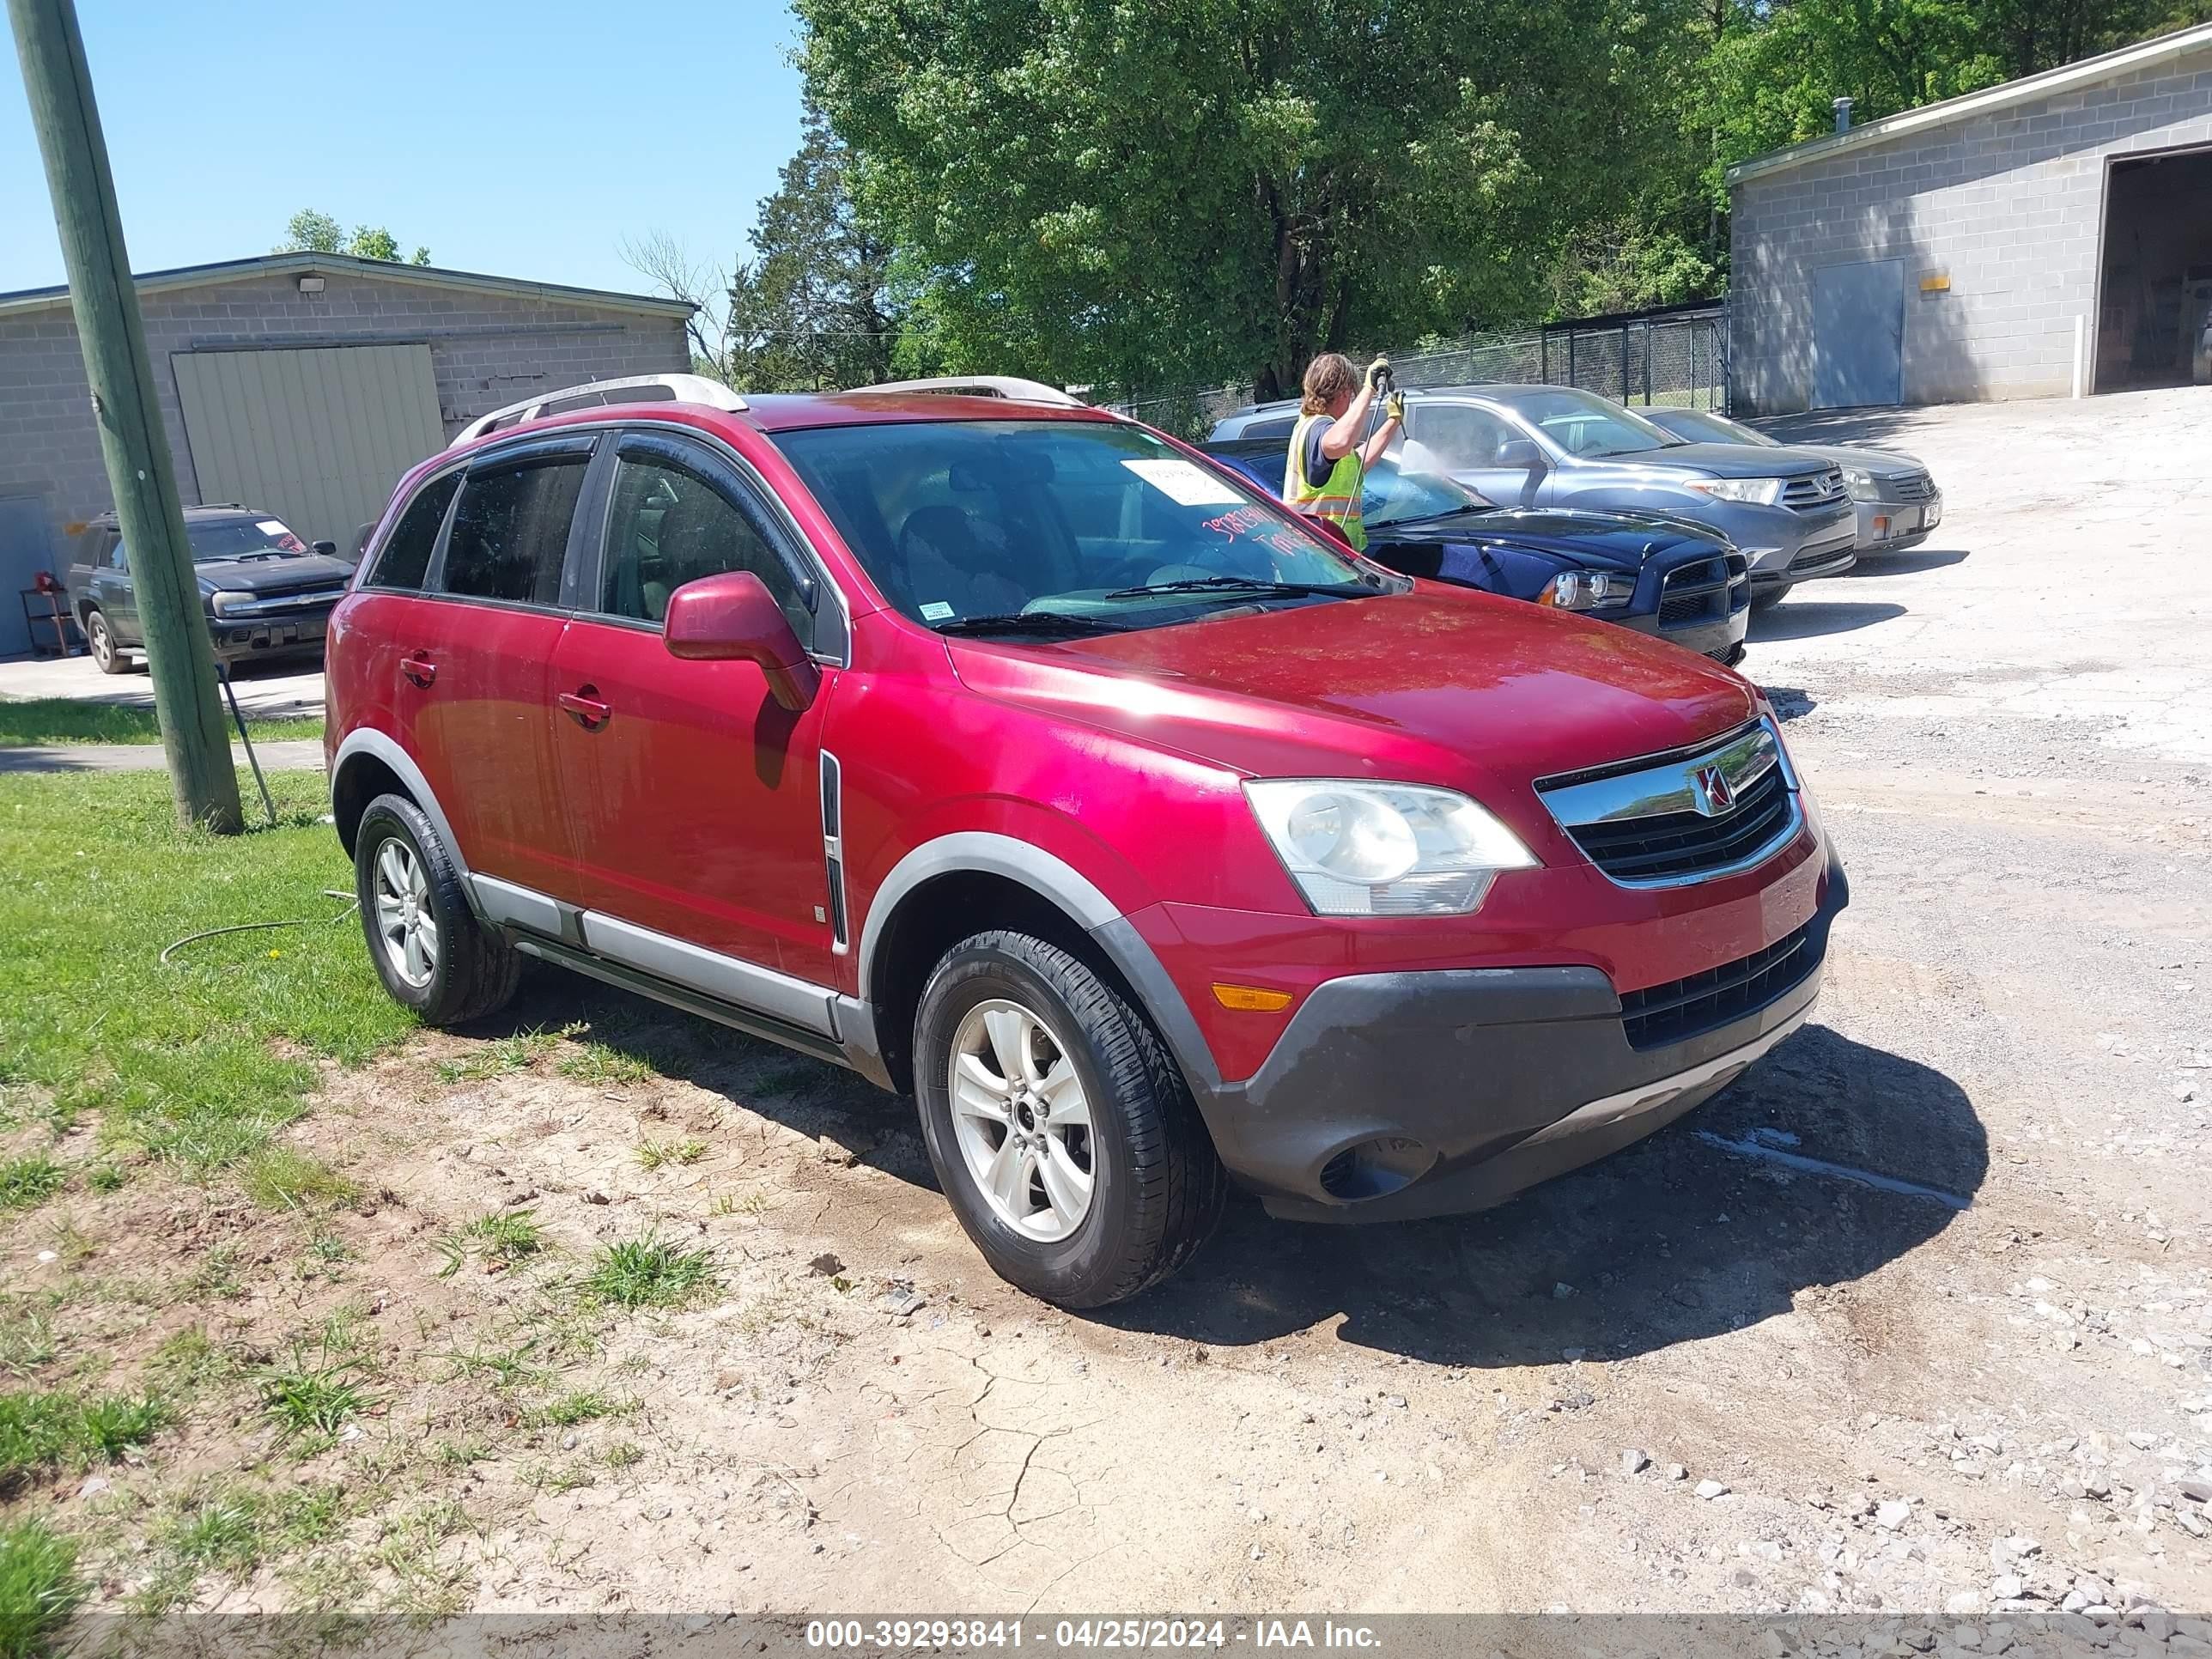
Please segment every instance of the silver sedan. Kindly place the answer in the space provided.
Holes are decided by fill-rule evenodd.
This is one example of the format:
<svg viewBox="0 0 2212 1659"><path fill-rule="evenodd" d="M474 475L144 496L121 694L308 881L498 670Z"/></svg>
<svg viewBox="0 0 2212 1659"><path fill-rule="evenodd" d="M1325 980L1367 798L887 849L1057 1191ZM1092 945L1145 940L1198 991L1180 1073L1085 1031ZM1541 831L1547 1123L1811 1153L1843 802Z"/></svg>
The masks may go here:
<svg viewBox="0 0 2212 1659"><path fill-rule="evenodd" d="M1819 455L1839 467L1856 513L1856 553L1893 551L1919 544L1942 523L1944 501L1926 465L1903 453L1853 446L1826 446L1792 441L1787 447ZM1755 429L1709 411L1656 408L1638 411L1674 435L1691 441L1781 447L1780 441Z"/></svg>

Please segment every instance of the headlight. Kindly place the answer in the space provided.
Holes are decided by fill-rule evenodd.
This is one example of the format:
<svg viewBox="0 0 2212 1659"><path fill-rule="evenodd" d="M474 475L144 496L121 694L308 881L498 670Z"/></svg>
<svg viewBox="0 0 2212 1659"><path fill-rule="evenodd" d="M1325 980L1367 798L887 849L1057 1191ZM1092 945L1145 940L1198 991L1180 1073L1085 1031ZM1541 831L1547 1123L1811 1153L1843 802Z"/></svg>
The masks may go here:
<svg viewBox="0 0 2212 1659"><path fill-rule="evenodd" d="M1773 506L1781 500L1785 482L1779 478L1691 478L1685 481L1686 487L1717 499Z"/></svg>
<svg viewBox="0 0 2212 1659"><path fill-rule="evenodd" d="M1581 570L1561 573L1548 581L1536 597L1538 605L1573 611L1583 611L1625 605L1632 598L1634 584L1630 579L1601 571Z"/></svg>
<svg viewBox="0 0 2212 1659"><path fill-rule="evenodd" d="M1880 493L1873 475L1864 468L1844 466L1840 469L1850 498L1856 501L1873 501L1880 499Z"/></svg>
<svg viewBox="0 0 2212 1659"><path fill-rule="evenodd" d="M1537 860L1510 829L1467 796L1454 791L1422 786L1335 780L1248 781L1243 787L1259 823L1312 909L1323 915L1413 915L1466 914L1478 908L1498 871L1536 866Z"/></svg>
<svg viewBox="0 0 2212 1659"><path fill-rule="evenodd" d="M210 597L210 606L216 615L224 615L251 602L254 596L249 592L218 589Z"/></svg>

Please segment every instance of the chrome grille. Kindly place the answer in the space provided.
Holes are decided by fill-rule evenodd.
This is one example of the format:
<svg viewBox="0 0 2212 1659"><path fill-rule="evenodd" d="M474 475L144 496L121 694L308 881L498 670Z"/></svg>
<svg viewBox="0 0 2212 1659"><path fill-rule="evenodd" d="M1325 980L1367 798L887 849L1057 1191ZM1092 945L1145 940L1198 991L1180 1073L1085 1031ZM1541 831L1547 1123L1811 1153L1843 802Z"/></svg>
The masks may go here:
<svg viewBox="0 0 2212 1659"><path fill-rule="evenodd" d="M1888 478L1881 481L1885 498L1905 504L1920 504L1931 500L1936 493L1931 476L1926 471Z"/></svg>
<svg viewBox="0 0 2212 1659"><path fill-rule="evenodd" d="M1831 467L1819 473L1790 479L1785 482L1783 497L1784 505L1796 510L1803 511L1823 507L1846 499L1846 490L1840 470Z"/></svg>
<svg viewBox="0 0 2212 1659"><path fill-rule="evenodd" d="M1752 867L1780 848L1803 823L1795 782L1774 728L1763 720L1712 744L1602 770L1541 781L1538 793L1565 833L1610 880L1629 887L1674 886L1708 880Z"/></svg>

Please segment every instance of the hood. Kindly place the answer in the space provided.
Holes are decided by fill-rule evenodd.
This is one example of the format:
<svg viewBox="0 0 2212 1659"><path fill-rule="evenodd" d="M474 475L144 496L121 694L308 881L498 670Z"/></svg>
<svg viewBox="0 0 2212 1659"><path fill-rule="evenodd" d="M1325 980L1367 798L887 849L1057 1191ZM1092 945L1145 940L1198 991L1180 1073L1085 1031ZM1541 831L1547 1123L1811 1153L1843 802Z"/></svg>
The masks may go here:
<svg viewBox="0 0 2212 1659"><path fill-rule="evenodd" d="M1453 514L1413 523L1368 526L1370 547L1381 544L1531 547L1583 565L1636 571L1651 558L1691 549L1705 554L1724 550L1730 544L1717 532L1661 516L1536 507L1500 507Z"/></svg>
<svg viewBox="0 0 2212 1659"><path fill-rule="evenodd" d="M1510 599L1424 581L1406 593L1271 609L1245 608L1200 621L1064 642L946 641L955 672L973 690L1259 775L1361 775L1463 787L1494 800L1524 790L1532 779L1698 743L1743 725L1759 708L1752 686L1718 664L1630 630Z"/></svg>
<svg viewBox="0 0 2212 1659"><path fill-rule="evenodd" d="M1600 465L1663 470L1687 470L1719 477L1790 477L1823 471L1834 464L1820 452L1795 447L1770 447L1744 445L1696 442L1609 458L1576 458L1566 464L1570 471Z"/></svg>
<svg viewBox="0 0 2212 1659"><path fill-rule="evenodd" d="M274 596L296 591L309 591L343 586L350 580L355 567L345 561L323 555L306 554L196 562L193 569L203 592L231 591Z"/></svg>
<svg viewBox="0 0 2212 1659"><path fill-rule="evenodd" d="M1852 446L1792 446L1820 457L1832 465L1860 467L1879 477L1918 475L1929 471L1925 465L1902 453Z"/></svg>

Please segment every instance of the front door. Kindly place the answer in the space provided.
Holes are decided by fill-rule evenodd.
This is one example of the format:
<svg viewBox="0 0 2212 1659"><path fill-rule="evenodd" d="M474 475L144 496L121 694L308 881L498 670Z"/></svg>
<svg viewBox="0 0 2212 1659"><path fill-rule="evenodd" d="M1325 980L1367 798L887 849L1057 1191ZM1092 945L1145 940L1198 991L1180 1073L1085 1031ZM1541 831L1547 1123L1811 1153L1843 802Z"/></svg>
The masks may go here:
<svg viewBox="0 0 2212 1659"><path fill-rule="evenodd" d="M748 661L684 661L668 654L659 629L671 592L689 581L732 570L752 570L769 586L805 644L814 644L801 559L753 482L714 450L673 434L634 433L622 438L609 487L603 553L553 661L554 744L577 849L582 904L622 926L585 932L595 948L817 1028L822 1000L794 988L669 952L641 930L819 987L835 980L821 807L819 731L836 678L830 670L810 708L793 714L775 702L760 667Z"/></svg>
<svg viewBox="0 0 2212 1659"><path fill-rule="evenodd" d="M421 599L409 603L391 689L404 738L445 811L471 869L554 896L572 898L575 884L570 839L552 755L550 667L568 619L561 601L564 557L593 441L587 437L542 440L488 453L471 465Z"/></svg>
<svg viewBox="0 0 2212 1659"><path fill-rule="evenodd" d="M1902 401L1901 361L1905 265L1899 259L1832 264L1814 271L1814 408L1836 408L1899 404Z"/></svg>

